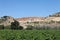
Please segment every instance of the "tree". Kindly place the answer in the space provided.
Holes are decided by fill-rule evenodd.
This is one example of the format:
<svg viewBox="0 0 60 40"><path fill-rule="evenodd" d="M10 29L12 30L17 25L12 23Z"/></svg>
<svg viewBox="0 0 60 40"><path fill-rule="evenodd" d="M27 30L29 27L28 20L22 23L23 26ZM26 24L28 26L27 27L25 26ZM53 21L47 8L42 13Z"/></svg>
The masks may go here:
<svg viewBox="0 0 60 40"><path fill-rule="evenodd" d="M3 16L3 18L7 18L9 16Z"/></svg>
<svg viewBox="0 0 60 40"><path fill-rule="evenodd" d="M14 20L15 21L11 23L11 29L12 29L16 30L14 29L18 30L18 29L22 30L23 28L24 27L20 26L20 23L18 21Z"/></svg>
<svg viewBox="0 0 60 40"><path fill-rule="evenodd" d="M24 28L21 26L19 26L18 29L22 30Z"/></svg>
<svg viewBox="0 0 60 40"><path fill-rule="evenodd" d="M15 21L11 23L11 29L20 29L18 28L19 26L19 22L15 20L13 20Z"/></svg>

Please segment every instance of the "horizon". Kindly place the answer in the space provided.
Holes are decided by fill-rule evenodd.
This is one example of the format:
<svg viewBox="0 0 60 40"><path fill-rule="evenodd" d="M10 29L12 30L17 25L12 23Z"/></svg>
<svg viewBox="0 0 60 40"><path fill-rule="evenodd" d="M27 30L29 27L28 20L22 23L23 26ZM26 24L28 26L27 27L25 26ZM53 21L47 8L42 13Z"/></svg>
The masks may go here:
<svg viewBox="0 0 60 40"><path fill-rule="evenodd" d="M60 0L0 0L0 17L5 16L11 16L15 18L19 18L20 16L20 18L25 17L36 17L34 16L41 17L45 17L52 14L59 12L60 12Z"/></svg>

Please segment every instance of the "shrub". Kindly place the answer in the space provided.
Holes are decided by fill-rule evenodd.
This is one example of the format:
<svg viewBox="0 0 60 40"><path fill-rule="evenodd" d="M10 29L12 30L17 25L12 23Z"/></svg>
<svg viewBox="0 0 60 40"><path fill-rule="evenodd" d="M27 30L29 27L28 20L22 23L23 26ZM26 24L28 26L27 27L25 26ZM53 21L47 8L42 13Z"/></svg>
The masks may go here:
<svg viewBox="0 0 60 40"><path fill-rule="evenodd" d="M4 29L4 25L0 25L0 29Z"/></svg>
<svg viewBox="0 0 60 40"><path fill-rule="evenodd" d="M19 22L15 20L15 21L11 23L11 29L18 29L19 25Z"/></svg>
<svg viewBox="0 0 60 40"><path fill-rule="evenodd" d="M57 21L57 23L60 23L60 21Z"/></svg>
<svg viewBox="0 0 60 40"><path fill-rule="evenodd" d="M40 22L36 21L38 22L34 22L32 23L38 24Z"/></svg>
<svg viewBox="0 0 60 40"><path fill-rule="evenodd" d="M9 26L4 26L4 29L11 29L11 28L10 24Z"/></svg>
<svg viewBox="0 0 60 40"><path fill-rule="evenodd" d="M21 26L19 26L18 29L22 30L24 28Z"/></svg>
<svg viewBox="0 0 60 40"><path fill-rule="evenodd" d="M28 30L32 30L33 28L33 26L29 25L28 24L26 29Z"/></svg>
<svg viewBox="0 0 60 40"><path fill-rule="evenodd" d="M55 21L51 20L51 23L55 23Z"/></svg>

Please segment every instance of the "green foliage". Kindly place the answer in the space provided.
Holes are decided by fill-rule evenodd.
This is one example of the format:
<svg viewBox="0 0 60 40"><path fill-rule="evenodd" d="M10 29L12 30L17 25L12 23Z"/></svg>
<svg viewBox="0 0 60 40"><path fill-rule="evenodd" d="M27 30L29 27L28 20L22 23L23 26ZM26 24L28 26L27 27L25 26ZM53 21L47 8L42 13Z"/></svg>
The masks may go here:
<svg viewBox="0 0 60 40"><path fill-rule="evenodd" d="M3 18L7 18L9 16L3 16Z"/></svg>
<svg viewBox="0 0 60 40"><path fill-rule="evenodd" d="M21 26L19 26L18 29L21 30L24 28Z"/></svg>
<svg viewBox="0 0 60 40"><path fill-rule="evenodd" d="M56 22L60 24L60 21L58 21Z"/></svg>
<svg viewBox="0 0 60 40"><path fill-rule="evenodd" d="M60 30L0 30L0 40L60 40Z"/></svg>
<svg viewBox="0 0 60 40"><path fill-rule="evenodd" d="M29 25L28 24L26 29L28 30L32 30L33 28L33 26Z"/></svg>
<svg viewBox="0 0 60 40"><path fill-rule="evenodd" d="M32 23L39 24L39 22L38 22L34 22Z"/></svg>
<svg viewBox="0 0 60 40"><path fill-rule="evenodd" d="M11 29L11 26L4 26L4 29Z"/></svg>
<svg viewBox="0 0 60 40"><path fill-rule="evenodd" d="M11 23L11 29L17 30L20 29L20 30L24 28L23 27L19 25L19 22L15 20L15 21Z"/></svg>
<svg viewBox="0 0 60 40"><path fill-rule="evenodd" d="M18 29L19 25L19 22L15 20L15 21L11 23L11 29Z"/></svg>
<svg viewBox="0 0 60 40"><path fill-rule="evenodd" d="M55 23L55 21L51 20L51 23Z"/></svg>
<svg viewBox="0 0 60 40"><path fill-rule="evenodd" d="M4 25L0 25L0 29L4 29Z"/></svg>

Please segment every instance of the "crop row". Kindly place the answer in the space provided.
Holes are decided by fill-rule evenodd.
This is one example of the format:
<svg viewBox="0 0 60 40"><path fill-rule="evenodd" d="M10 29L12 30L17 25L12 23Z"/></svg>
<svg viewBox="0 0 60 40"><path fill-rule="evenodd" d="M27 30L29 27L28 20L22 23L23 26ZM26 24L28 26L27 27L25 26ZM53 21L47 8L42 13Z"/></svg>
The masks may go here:
<svg viewBox="0 0 60 40"><path fill-rule="evenodd" d="M60 30L0 30L0 40L60 40Z"/></svg>

